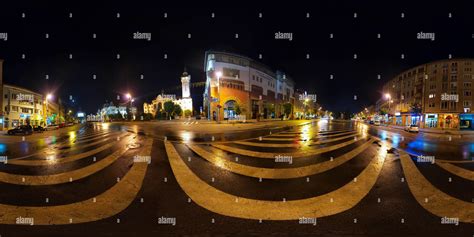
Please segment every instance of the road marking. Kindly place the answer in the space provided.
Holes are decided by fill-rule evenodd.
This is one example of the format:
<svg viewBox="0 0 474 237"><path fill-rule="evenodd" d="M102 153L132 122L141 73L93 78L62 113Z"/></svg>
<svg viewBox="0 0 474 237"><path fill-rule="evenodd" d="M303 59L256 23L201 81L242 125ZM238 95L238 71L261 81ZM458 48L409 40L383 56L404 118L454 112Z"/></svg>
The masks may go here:
<svg viewBox="0 0 474 237"><path fill-rule="evenodd" d="M441 162L438 161L438 159L435 163L440 167L451 173L452 173L462 178L472 181L474 181L474 171L471 171L457 166L449 163Z"/></svg>
<svg viewBox="0 0 474 237"><path fill-rule="evenodd" d="M336 141L346 139L352 137L357 136L357 134L354 134L346 136L331 139L314 141L310 142L303 142L295 144L292 143L288 144L282 144L254 142L242 141L236 141L233 143L237 144L250 146L261 147L270 147L277 148L281 147L292 148L298 148L303 146L314 145L322 144Z"/></svg>
<svg viewBox="0 0 474 237"><path fill-rule="evenodd" d="M65 183L81 179L89 176L107 167L113 163L125 153L128 149L127 146L116 151L98 162L94 162L93 164L76 170L50 175L24 175L12 174L0 172L0 182L1 182L19 185L51 185Z"/></svg>
<svg viewBox="0 0 474 237"><path fill-rule="evenodd" d="M197 145L188 144L187 146L194 152L203 158L212 163L216 166L238 174L256 178L277 179L288 179L309 176L330 170L350 160L368 148L372 144L374 140L370 139L370 140L347 153L333 159L333 161L327 161L302 167L292 168L279 168L275 169L269 168L262 168L244 165L230 161L204 149Z"/></svg>
<svg viewBox="0 0 474 237"><path fill-rule="evenodd" d="M66 143L67 144L70 142L59 143L62 145L56 148L52 147L49 147L42 149L39 151L25 156L17 157L10 159L9 158L9 163L11 163L10 160L20 160L24 159L37 155L47 155L48 151L53 150L57 150L66 147ZM70 151L74 151L76 150L85 148L96 145L114 138L115 139L114 137L110 137L102 140L99 140L95 142L83 145L84 146L75 146L67 150ZM75 145L81 144L83 142L82 141L78 143L72 143ZM120 136L122 137L126 135L127 134L124 134Z"/></svg>
<svg viewBox="0 0 474 237"><path fill-rule="evenodd" d="M186 194L196 203L202 207L208 210L222 215L241 218L259 220L295 220L304 217L311 217L318 218L337 214L350 209L362 200L367 195L374 185L383 166L387 150L381 149L368 165L357 177L357 182L350 182L336 190L326 194L306 199L285 201L268 201L244 198L229 194L221 191L209 185L194 174L184 162L174 147L171 142L165 142L165 146L172 169L177 181Z"/></svg>
<svg viewBox="0 0 474 237"><path fill-rule="evenodd" d="M319 154L335 150L340 148L357 142L357 141L353 139L348 141L331 146L326 147L309 149L305 150L299 150L295 152L285 153L262 152L246 150L244 149L234 147L218 144L211 144L215 147L225 151L247 156L262 158L266 158L273 159L279 155L285 156L284 155L292 156L292 158L297 158L310 156Z"/></svg>
<svg viewBox="0 0 474 237"><path fill-rule="evenodd" d="M18 165L33 166L38 166L49 165L65 163L74 161L85 158L94 154L96 154L109 148L110 148L118 142L112 142L92 150L77 154L65 157L55 159L37 160L18 160L20 159L12 160L8 160L8 164Z"/></svg>
<svg viewBox="0 0 474 237"><path fill-rule="evenodd" d="M428 211L437 216L442 217L459 218L459 221L464 222L474 223L474 203L466 202L453 197L441 191L432 185L423 175L418 169L407 152L402 151L404 150L399 150L402 167L410 190L413 195L419 204ZM426 203L425 199L428 200Z"/></svg>
<svg viewBox="0 0 474 237"><path fill-rule="evenodd" d="M295 136L297 137L290 138L286 138L276 137L278 138L272 137L266 137L262 138L262 140L273 141L289 141L302 140L304 139L300 136ZM314 140L324 138L332 137L349 134L357 133L357 131L352 131L350 132L341 133L335 134L326 135L316 136L309 139L310 140Z"/></svg>
<svg viewBox="0 0 474 237"><path fill-rule="evenodd" d="M34 218L34 225L57 225L74 224L95 221L111 217L121 212L131 204L135 199L142 186L147 169L149 163L143 162L134 162L130 169L120 182L98 196L94 197L94 201L91 199L75 203L65 205L41 207L25 206L19 206L0 204L0 209L2 212L0 216L0 224L16 224L16 218L21 217L29 217ZM150 157L153 140L147 139L143 148L139 153Z"/></svg>

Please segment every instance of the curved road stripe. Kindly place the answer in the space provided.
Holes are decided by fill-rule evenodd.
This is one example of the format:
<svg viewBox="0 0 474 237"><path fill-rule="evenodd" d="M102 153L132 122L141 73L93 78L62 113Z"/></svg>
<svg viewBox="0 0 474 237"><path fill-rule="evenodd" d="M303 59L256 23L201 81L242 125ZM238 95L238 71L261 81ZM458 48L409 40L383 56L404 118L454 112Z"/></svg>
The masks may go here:
<svg viewBox="0 0 474 237"><path fill-rule="evenodd" d="M332 192L315 197L300 200L282 201L268 201L244 198L223 192L209 185L194 174L181 158L171 142L166 141L165 146L171 167L177 181L186 194L195 202L202 207L208 210L222 215L247 219L278 220L294 220L303 217L307 217L318 218L337 214L350 209L358 203L365 197L375 184L384 162L386 152L377 154L368 165L357 177L357 182L351 182Z"/></svg>
<svg viewBox="0 0 474 237"><path fill-rule="evenodd" d="M474 160L450 160L436 159L436 162L452 163L474 163Z"/></svg>
<svg viewBox="0 0 474 237"><path fill-rule="evenodd" d="M218 144L211 144L215 147L225 151L230 152L241 155L249 156L253 157L264 158L275 159L275 157L279 155L286 156L284 155L290 156L293 158L307 157L308 156L315 155L335 150L340 148L354 143L358 141L353 139L352 140L337 144L332 146L313 149L303 150L287 153L278 153L264 152L252 151L234 147Z"/></svg>
<svg viewBox="0 0 474 237"><path fill-rule="evenodd" d="M418 169L407 152L400 150L400 158L403 169L410 191L421 206L431 213L440 217L459 218L459 221L464 222L474 223L474 203L466 202L450 196L434 187L423 175Z"/></svg>
<svg viewBox="0 0 474 237"><path fill-rule="evenodd" d="M7 164L21 165L30 166L36 166L51 165L58 164L75 161L96 154L109 148L116 144L114 143L109 143L107 144L102 146L95 149L91 150L81 153L69 156L56 159L46 160L9 160Z"/></svg>
<svg viewBox="0 0 474 237"><path fill-rule="evenodd" d="M297 140L301 141L302 139L301 135L296 137L290 138L284 138L276 137L278 138L268 137L263 137L262 140L273 141L299 141ZM349 134L356 133L358 132L356 131L353 131L349 132L335 134L325 135L321 135L310 138L309 140L314 140L324 138L332 137Z"/></svg>
<svg viewBox="0 0 474 237"><path fill-rule="evenodd" d="M468 180L473 181L474 181L474 171L472 171L459 167L455 165L449 164L451 163L440 162L436 161L438 162L435 162L438 166L455 175Z"/></svg>
<svg viewBox="0 0 474 237"><path fill-rule="evenodd" d="M353 134L347 136L339 137L331 139L314 141L312 142L305 142L298 144L284 144L264 143L257 142L237 141L236 141L232 143L250 146L261 147L271 147L276 148L280 147L293 148L298 148L303 146L312 145L317 145L336 141L346 139L348 138L357 136L357 134Z"/></svg>
<svg viewBox="0 0 474 237"><path fill-rule="evenodd" d="M44 154L42 155L47 155L49 149L52 149L49 147L47 148L41 149L40 151L24 156L8 159L9 160L8 163L11 163L10 160L19 160L31 157L35 155L39 155ZM69 151L73 151L79 149L85 148L96 145L108 140L113 139L113 137L111 137L101 140L99 140L95 142L83 145L84 146L75 146L67 150ZM61 146L57 148L54 148L54 150L60 149L66 147L63 145L67 145L61 143ZM121 138L127 135L128 134L124 134L120 136L117 136ZM81 142L77 143L74 143L75 145L83 143Z"/></svg>
<svg viewBox="0 0 474 237"><path fill-rule="evenodd" d="M101 170L105 168L113 163L129 149L126 147L118 150L101 160L83 168L67 172L57 174L49 175L24 175L12 174L0 172L0 182L1 182L19 185L51 185L71 182L77 180L84 178Z"/></svg>
<svg viewBox="0 0 474 237"><path fill-rule="evenodd" d="M279 168L275 169L269 168L262 168L244 165L230 161L204 149L196 145L187 145L191 150L203 158L212 163L216 166L238 174L256 178L277 179L287 179L304 177L324 172L332 169L350 160L368 148L372 144L373 140L371 139L355 149L336 158L332 161L327 161L302 167L292 168Z"/></svg>
<svg viewBox="0 0 474 237"><path fill-rule="evenodd" d="M55 225L72 224L96 221L114 216L122 211L132 203L141 188L146 172L148 165L146 162L138 162L133 165L124 177L115 185L103 193L94 198L96 200L87 200L75 203L65 205L41 207L19 206L0 204L0 211L1 209L0 220L0 224L16 224L16 218L21 217L34 218L34 225ZM152 139L147 139L141 154L150 156L153 141Z"/></svg>

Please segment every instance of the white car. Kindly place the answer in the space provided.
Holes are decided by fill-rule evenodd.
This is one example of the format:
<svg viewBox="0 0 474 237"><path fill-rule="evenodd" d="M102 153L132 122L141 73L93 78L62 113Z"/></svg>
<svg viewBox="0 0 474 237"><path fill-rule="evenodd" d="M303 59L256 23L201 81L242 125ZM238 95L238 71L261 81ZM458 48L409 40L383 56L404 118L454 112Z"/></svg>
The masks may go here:
<svg viewBox="0 0 474 237"><path fill-rule="evenodd" d="M419 130L419 127L416 125L409 125L407 126L406 126L404 130L408 132L417 132L418 134Z"/></svg>
<svg viewBox="0 0 474 237"><path fill-rule="evenodd" d="M60 127L57 125L48 125L44 128L46 131L58 129Z"/></svg>
<svg viewBox="0 0 474 237"><path fill-rule="evenodd" d="M380 126L381 124L381 122L377 120L375 121L374 122L375 127L376 126Z"/></svg>

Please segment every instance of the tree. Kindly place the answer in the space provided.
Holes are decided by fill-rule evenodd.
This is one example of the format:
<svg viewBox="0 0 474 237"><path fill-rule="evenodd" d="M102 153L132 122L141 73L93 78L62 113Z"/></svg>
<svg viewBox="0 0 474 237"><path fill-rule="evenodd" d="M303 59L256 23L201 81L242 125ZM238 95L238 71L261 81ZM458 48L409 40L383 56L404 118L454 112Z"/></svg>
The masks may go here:
<svg viewBox="0 0 474 237"><path fill-rule="evenodd" d="M290 103L285 103L283 106L284 113L287 117L291 114L292 110L292 104Z"/></svg>
<svg viewBox="0 0 474 237"><path fill-rule="evenodd" d="M185 116L188 117L192 116L192 111L190 110L185 110L184 113Z"/></svg>
<svg viewBox="0 0 474 237"><path fill-rule="evenodd" d="M380 109L380 110L379 114L382 115L383 115L387 114L387 110L385 109Z"/></svg>
<svg viewBox="0 0 474 237"><path fill-rule="evenodd" d="M242 111L239 104L235 103L234 106L234 110L236 115L240 115L242 112Z"/></svg>
<svg viewBox="0 0 474 237"><path fill-rule="evenodd" d="M179 104L174 104L173 113L175 116L181 116L183 111L182 110L182 109Z"/></svg>
<svg viewBox="0 0 474 237"><path fill-rule="evenodd" d="M412 103L410 106L410 112L416 114L420 114L422 112L421 105L418 103Z"/></svg>
<svg viewBox="0 0 474 237"><path fill-rule="evenodd" d="M166 111L166 117L169 118L173 112L174 110L174 103L171 101L166 101L163 106L164 108L165 113Z"/></svg>

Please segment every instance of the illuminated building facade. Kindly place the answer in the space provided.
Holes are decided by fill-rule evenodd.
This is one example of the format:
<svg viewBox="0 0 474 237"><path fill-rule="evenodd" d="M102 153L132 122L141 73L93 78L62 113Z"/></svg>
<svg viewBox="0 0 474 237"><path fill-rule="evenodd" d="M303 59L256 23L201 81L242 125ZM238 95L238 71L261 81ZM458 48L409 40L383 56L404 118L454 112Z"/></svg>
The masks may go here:
<svg viewBox="0 0 474 237"><path fill-rule="evenodd" d="M290 104L292 109L295 102L294 89L294 81L281 71L273 71L266 66L254 60L247 57L231 53L214 51L207 51L205 54L204 69L206 73L206 85L203 97L204 110L209 119L220 120L232 119L238 115L244 115L247 119L266 118L278 118L285 113L284 104ZM289 117L293 117L293 109L290 110Z"/></svg>

